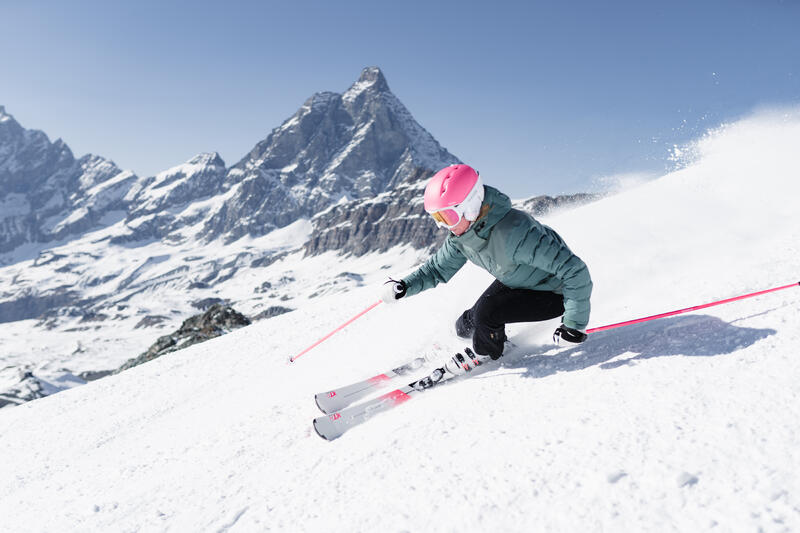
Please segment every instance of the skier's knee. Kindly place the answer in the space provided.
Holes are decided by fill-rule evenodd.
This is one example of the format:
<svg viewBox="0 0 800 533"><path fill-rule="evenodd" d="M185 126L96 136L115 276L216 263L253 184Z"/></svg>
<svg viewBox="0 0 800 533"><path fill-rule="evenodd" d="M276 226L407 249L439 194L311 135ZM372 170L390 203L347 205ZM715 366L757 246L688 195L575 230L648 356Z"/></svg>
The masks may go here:
<svg viewBox="0 0 800 533"><path fill-rule="evenodd" d="M456 334L462 338L469 338L473 336L475 329L472 319L472 310L468 309L462 313L456 321L455 326Z"/></svg>

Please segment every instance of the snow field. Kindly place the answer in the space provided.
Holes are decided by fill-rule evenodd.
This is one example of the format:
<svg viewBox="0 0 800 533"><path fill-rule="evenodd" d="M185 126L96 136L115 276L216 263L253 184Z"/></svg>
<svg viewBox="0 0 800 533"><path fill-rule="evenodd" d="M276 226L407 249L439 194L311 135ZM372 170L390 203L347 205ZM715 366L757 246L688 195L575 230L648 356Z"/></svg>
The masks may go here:
<svg viewBox="0 0 800 533"><path fill-rule="evenodd" d="M583 531L790 531L800 528L800 456L796 450L800 428L800 363L797 358L800 287L693 313L591 335L584 345L555 347L549 338L559 321L508 327L518 348L504 358L504 366L431 391L328 442L316 437L309 422L318 415L312 394L380 372L440 343L446 348L463 346L451 333L454 319L492 280L470 264L449 283L392 306L381 305L291 365L286 360L376 300L380 277L405 274L417 257L407 250L358 260L360 271L374 270L365 287L310 300L302 308L93 383L0 412L0 447L11 460L0 461L0 515L10 531L264 531ZM680 308L800 280L797 247L800 218L791 200L798 198L800 117L789 112L757 115L710 134L688 150L697 158L680 171L596 203L546 219L589 265L595 284L591 327ZM322 258L330 267L316 276L351 270L346 259Z"/></svg>

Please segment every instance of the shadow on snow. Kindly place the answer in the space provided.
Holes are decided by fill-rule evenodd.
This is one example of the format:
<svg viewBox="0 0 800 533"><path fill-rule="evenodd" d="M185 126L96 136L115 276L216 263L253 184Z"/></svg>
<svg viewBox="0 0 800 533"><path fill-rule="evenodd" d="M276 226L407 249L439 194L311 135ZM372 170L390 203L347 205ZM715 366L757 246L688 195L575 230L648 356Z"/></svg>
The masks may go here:
<svg viewBox="0 0 800 533"><path fill-rule="evenodd" d="M505 363L505 368L526 368L523 376L539 378L560 372L581 370L595 365L605 369L612 369L642 360L658 357L673 356L693 356L708 357L728 354L750 346L758 341L776 333L774 329L759 329L736 326L711 315L693 315L676 317L626 327L624 332L611 330L592 334L584 344L559 351L552 355L530 355L519 357ZM525 352L542 352L544 347L522 347Z"/></svg>

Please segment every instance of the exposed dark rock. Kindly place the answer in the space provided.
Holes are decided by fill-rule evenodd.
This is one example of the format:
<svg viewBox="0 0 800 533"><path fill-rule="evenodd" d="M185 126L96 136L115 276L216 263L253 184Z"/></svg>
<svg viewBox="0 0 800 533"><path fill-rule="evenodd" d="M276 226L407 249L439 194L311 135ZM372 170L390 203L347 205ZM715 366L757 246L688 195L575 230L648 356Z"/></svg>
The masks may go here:
<svg viewBox="0 0 800 533"><path fill-rule="evenodd" d="M446 236L446 232L441 230L430 221L422 206L422 194L425 182L433 175L434 171L420 169L411 176L408 183L403 183L391 192L369 200L337 204L312 219L314 230L305 246L306 255L315 255L331 250L360 255L375 251L383 252L397 245L408 244L418 248L423 248L442 242Z"/></svg>
<svg viewBox="0 0 800 533"><path fill-rule="evenodd" d="M363 286L363 276L349 272L343 272L330 279L324 281L318 286L316 291L307 297L314 298L325 295L348 291L355 287Z"/></svg>
<svg viewBox="0 0 800 533"><path fill-rule="evenodd" d="M409 244L419 249L437 246L443 242L448 233L434 224L423 208L422 199L425 184L432 173L421 171L412 177L410 183L402 184L389 194L384 194L369 200L351 202L334 206L312 219L314 227L311 237L304 247L306 254L314 255L333 250L358 256L374 251L386 251L396 245ZM543 196L535 197L520 203L516 207L540 217L553 209L584 204L598 199L600 195L576 194L556 197Z"/></svg>
<svg viewBox="0 0 800 533"><path fill-rule="evenodd" d="M355 273L347 272L342 272L336 276L337 279L341 279L353 281L359 283L363 282L363 276L359 274Z"/></svg>
<svg viewBox="0 0 800 533"><path fill-rule="evenodd" d="M114 370L104 370L100 371L87 371L79 373L77 376L87 382L96 380L105 377L114 373Z"/></svg>
<svg viewBox="0 0 800 533"><path fill-rule="evenodd" d="M97 277L93 277L87 280L85 284L88 287L93 287L104 284L117 278L117 274L112 274L104 276Z"/></svg>
<svg viewBox="0 0 800 533"><path fill-rule="evenodd" d="M45 250L40 252L36 259L32 262L34 267L38 267L43 266L62 259L66 258L68 256L61 254L57 254L50 250Z"/></svg>
<svg viewBox="0 0 800 533"><path fill-rule="evenodd" d="M270 318L293 311L293 309L288 308L280 306L271 306L253 317L253 321L256 321Z"/></svg>
<svg viewBox="0 0 800 533"><path fill-rule="evenodd" d="M105 314L92 311L86 311L83 315L80 321L81 323L90 322L95 322L108 320L109 316Z"/></svg>
<svg viewBox="0 0 800 533"><path fill-rule="evenodd" d="M262 267L266 267L279 260L287 256L289 252L282 252L262 257L251 262L249 266L252 268Z"/></svg>
<svg viewBox="0 0 800 533"><path fill-rule="evenodd" d="M184 321L180 328L172 334L160 337L148 350L136 358L130 359L113 373L117 373L143 363L192 345L197 344L229 332L234 329L248 325L252 322L246 317L229 306L215 304L203 314L194 316Z"/></svg>
<svg viewBox="0 0 800 533"><path fill-rule="evenodd" d="M20 371L20 378L18 383L0 392L0 408L15 406L36 399L46 396L42 383L35 377L30 370Z"/></svg>
<svg viewBox="0 0 800 533"><path fill-rule="evenodd" d="M272 283L265 281L260 286L255 288L254 293L258 294L262 294L266 292L272 288Z"/></svg>
<svg viewBox="0 0 800 533"><path fill-rule="evenodd" d="M223 306L228 304L228 301L223 299L214 297L210 297L192 302L191 306L197 309L204 311L209 309L214 306Z"/></svg>
<svg viewBox="0 0 800 533"><path fill-rule="evenodd" d="M138 329L143 328L156 326L162 324L170 318L162 315L147 315L140 320L134 327L134 329Z"/></svg>
<svg viewBox="0 0 800 533"><path fill-rule="evenodd" d="M31 292L27 292L17 296L14 300L2 302L0 302L0 323L37 318L56 309L72 305L80 301L80 294L75 291L69 290L55 290L40 294L36 294ZM83 312L76 312L77 316L81 316Z"/></svg>
<svg viewBox="0 0 800 533"><path fill-rule="evenodd" d="M56 376L46 379L39 377L29 368L22 368L19 372L19 379L15 384L0 391L0 409L14 406L47 396L75 386L85 384L85 380L75 376L65 369L61 369Z"/></svg>

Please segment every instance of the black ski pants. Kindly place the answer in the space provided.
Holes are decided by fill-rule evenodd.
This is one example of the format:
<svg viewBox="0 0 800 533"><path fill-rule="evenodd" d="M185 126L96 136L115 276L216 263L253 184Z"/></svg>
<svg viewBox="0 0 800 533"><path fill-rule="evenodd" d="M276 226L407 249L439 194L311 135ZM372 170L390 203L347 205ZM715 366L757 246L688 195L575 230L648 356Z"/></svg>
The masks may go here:
<svg viewBox="0 0 800 533"><path fill-rule="evenodd" d="M502 355L505 338L505 324L523 322L543 321L562 316L564 312L563 295L547 291L537 291L526 289L512 289L495 280L484 292L470 309L465 310L456 322L456 331L459 336L467 338L471 336L473 341L473 348L477 354L489 355L495 360Z"/></svg>

